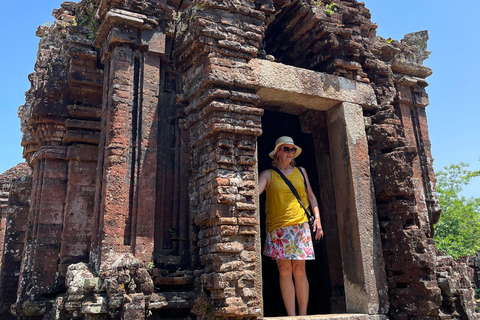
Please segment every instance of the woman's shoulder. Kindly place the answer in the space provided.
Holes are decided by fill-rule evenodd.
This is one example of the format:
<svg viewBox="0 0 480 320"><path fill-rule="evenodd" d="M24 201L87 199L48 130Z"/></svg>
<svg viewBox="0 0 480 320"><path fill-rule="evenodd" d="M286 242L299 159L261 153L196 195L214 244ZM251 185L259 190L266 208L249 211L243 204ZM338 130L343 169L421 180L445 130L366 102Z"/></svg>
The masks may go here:
<svg viewBox="0 0 480 320"><path fill-rule="evenodd" d="M304 173L306 173L306 172L305 168L299 166L295 166L295 168Z"/></svg>
<svg viewBox="0 0 480 320"><path fill-rule="evenodd" d="M266 169L268 170L265 170L260 173L260 177L270 177L271 173L271 169Z"/></svg>
<svg viewBox="0 0 480 320"><path fill-rule="evenodd" d="M307 174L306 169L302 167L298 166L295 167L298 169L298 170L302 175L303 176L305 177Z"/></svg>

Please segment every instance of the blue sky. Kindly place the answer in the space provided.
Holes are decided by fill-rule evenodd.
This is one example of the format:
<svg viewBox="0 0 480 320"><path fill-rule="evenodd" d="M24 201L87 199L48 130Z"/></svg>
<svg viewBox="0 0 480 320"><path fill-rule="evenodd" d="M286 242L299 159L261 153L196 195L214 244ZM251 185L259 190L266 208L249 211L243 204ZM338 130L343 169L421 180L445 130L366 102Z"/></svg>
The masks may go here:
<svg viewBox="0 0 480 320"><path fill-rule="evenodd" d="M430 38L427 49L433 52L424 64L433 69L433 75L426 79L430 86L426 88L430 98L430 106L426 107L435 169L439 170L452 163L467 162L471 169L480 170L480 82L478 78L480 71L480 28L478 24L480 17L480 0L467 0L459 3L443 0L365 0L366 7L372 12L372 21L378 23L377 34L385 38L391 37L396 40L401 40L405 34L428 29ZM55 20L51 15L52 9L59 8L62 1L52 0L0 1L0 25L2 29L3 46L0 52L0 135L2 139L0 157L0 173L22 161L21 135L17 109L25 100L24 92L30 88L27 75L33 71L39 39L34 35L38 26ZM466 196L480 196L480 178L476 178L462 193Z"/></svg>

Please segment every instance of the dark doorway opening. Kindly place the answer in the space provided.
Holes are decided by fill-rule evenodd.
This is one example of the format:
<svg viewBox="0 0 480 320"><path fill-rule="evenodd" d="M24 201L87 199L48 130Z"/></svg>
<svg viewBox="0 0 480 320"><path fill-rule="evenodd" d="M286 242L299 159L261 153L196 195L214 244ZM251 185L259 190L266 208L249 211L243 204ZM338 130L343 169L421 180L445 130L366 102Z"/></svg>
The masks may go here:
<svg viewBox="0 0 480 320"><path fill-rule="evenodd" d="M319 194L320 186L318 179L313 139L312 134L308 134L301 131L300 121L298 116L285 113L265 111L262 121L263 133L258 139L258 166L259 172L271 168L271 159L268 154L273 150L277 138L284 135L292 137L296 144L302 147L303 152L296 160L297 165L306 168L313 190L320 204L321 199ZM310 286L310 294L308 310L308 314L323 314L331 312L330 300L331 296L331 286L325 241L314 247L316 259L306 262L307 273ZM280 291L276 262L269 258L262 255L262 268L264 317L287 316ZM261 231L262 251L265 238L265 214L264 210L265 198L265 192L260 197L260 209Z"/></svg>

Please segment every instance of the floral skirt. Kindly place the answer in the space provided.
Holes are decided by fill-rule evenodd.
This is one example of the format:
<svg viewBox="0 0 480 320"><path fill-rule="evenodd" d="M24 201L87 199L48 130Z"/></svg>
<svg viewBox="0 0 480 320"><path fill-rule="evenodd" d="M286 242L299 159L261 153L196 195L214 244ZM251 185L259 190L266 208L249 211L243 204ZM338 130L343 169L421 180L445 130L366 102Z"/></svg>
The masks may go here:
<svg viewBox="0 0 480 320"><path fill-rule="evenodd" d="M265 244L263 252L264 255L276 260L311 260L315 259L315 255L308 222L298 224L277 229L266 234Z"/></svg>

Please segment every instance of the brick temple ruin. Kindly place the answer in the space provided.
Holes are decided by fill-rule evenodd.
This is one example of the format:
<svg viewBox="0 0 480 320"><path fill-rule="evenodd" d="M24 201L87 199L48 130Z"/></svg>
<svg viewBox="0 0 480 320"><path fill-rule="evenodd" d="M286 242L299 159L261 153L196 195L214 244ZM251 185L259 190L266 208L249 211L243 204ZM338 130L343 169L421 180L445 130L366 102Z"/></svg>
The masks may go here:
<svg viewBox="0 0 480 320"><path fill-rule="evenodd" d="M433 225L440 218L425 110L428 102L426 78L433 72L422 63L428 56L426 31L407 34L401 42L376 37L377 27L364 3L351 0L85 0L80 3L65 2L54 12L55 22L36 31L41 39L34 73L29 76L31 87L19 112L23 134L24 157L33 171L32 176L13 180L4 217L5 246L0 273L0 319L200 319L253 319L283 315L275 265L260 256L263 236L263 198L257 194L257 174L270 166L269 153L278 135L290 135L304 150L297 163L307 169L320 205L325 238L316 249L317 260L306 265L311 287L309 313L374 320L480 319L475 307L474 289L479 287L473 257L458 262L434 249Z"/></svg>

